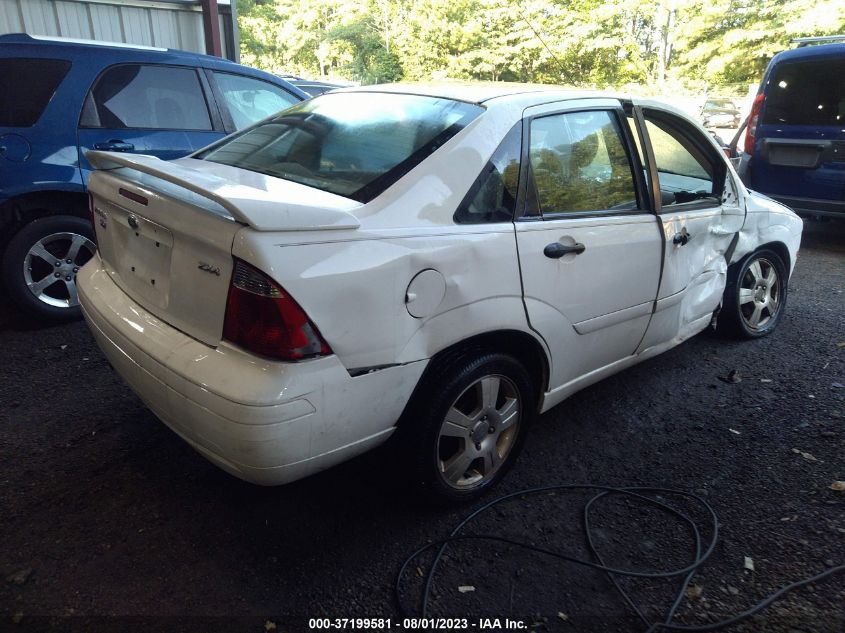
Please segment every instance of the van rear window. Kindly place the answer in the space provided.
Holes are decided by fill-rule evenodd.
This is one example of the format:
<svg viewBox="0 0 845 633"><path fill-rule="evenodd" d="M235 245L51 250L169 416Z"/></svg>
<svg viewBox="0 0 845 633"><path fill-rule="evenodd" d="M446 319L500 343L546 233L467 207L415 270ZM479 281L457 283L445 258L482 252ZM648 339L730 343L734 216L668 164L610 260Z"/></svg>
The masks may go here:
<svg viewBox="0 0 845 633"><path fill-rule="evenodd" d="M833 125L841 126L845 119L845 59L826 59L784 62L777 65L768 82L763 119L763 124L810 125L822 126Z"/></svg>
<svg viewBox="0 0 845 633"><path fill-rule="evenodd" d="M66 60L43 59L6 58L0 60L0 127L30 127L37 122L61 82L71 67L71 63Z"/></svg>

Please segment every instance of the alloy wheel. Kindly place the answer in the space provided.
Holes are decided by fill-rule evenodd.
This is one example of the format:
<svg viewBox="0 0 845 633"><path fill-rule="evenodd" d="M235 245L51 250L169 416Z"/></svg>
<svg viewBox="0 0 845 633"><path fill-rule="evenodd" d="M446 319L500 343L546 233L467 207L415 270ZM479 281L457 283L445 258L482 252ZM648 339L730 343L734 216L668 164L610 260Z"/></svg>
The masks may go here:
<svg viewBox="0 0 845 633"><path fill-rule="evenodd" d="M765 328L778 314L781 304L781 286L776 267L766 258L757 258L749 264L740 282L739 295L739 305L740 313L747 327L754 332Z"/></svg>
<svg viewBox="0 0 845 633"><path fill-rule="evenodd" d="M25 256L23 266L24 280L31 293L42 302L48 305L61 308L71 308L79 305L76 283L77 271L96 253L96 245L84 235L70 232L60 232L47 235L33 244Z"/></svg>
<svg viewBox="0 0 845 633"><path fill-rule="evenodd" d="M445 483L455 489L464 490L480 486L491 479L504 463L515 443L519 431L522 406L519 391L512 380L502 375L486 375L474 382L462 392L449 409L441 425L438 440L438 464L440 473Z"/></svg>

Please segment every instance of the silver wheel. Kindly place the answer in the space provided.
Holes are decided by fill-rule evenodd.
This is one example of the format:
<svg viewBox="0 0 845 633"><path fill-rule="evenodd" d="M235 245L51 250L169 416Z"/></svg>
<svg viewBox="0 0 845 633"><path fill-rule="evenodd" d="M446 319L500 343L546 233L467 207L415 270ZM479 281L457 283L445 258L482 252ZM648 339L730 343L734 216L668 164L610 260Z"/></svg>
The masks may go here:
<svg viewBox="0 0 845 633"><path fill-rule="evenodd" d="M781 306L781 282L776 269L772 262L763 257L752 260L740 281L738 302L740 313L745 324L751 331L758 331L765 328L770 321L776 317Z"/></svg>
<svg viewBox="0 0 845 633"><path fill-rule="evenodd" d="M51 306L61 308L71 308L79 305L76 284L76 276L79 268L93 256L96 250L95 244L85 236L70 232L59 232L45 236L33 244L26 254L23 264L24 280L29 291L40 301Z"/></svg>
<svg viewBox="0 0 845 633"><path fill-rule="evenodd" d="M445 483L453 488L461 490L478 487L493 477L506 460L515 443L519 430L522 411L522 404L518 389L512 380L502 375L486 375L477 380L464 390L451 406L442 422L438 438L438 464L440 473Z"/></svg>

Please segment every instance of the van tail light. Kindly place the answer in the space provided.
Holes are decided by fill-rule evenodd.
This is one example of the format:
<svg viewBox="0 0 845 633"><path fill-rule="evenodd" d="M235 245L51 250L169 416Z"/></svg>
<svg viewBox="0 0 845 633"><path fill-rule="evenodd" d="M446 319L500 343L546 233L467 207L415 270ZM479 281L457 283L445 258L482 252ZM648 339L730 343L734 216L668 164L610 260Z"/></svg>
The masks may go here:
<svg viewBox="0 0 845 633"><path fill-rule="evenodd" d="M765 96L763 93L758 94L753 103L749 116L744 145L744 151L749 155L753 153L755 142L756 129L758 124L759 116L764 102Z"/></svg>
<svg viewBox="0 0 845 633"><path fill-rule="evenodd" d="M274 281L262 272L236 258L228 295L223 332L224 338L256 354L277 360L292 361L310 357L332 354L331 350L315 326L294 299Z"/></svg>

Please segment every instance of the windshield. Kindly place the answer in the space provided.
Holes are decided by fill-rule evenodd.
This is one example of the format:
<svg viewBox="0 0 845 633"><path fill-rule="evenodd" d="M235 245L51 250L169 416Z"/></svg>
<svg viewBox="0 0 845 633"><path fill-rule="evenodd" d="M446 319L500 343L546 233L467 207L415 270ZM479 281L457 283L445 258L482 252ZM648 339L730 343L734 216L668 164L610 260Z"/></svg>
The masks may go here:
<svg viewBox="0 0 845 633"><path fill-rule="evenodd" d="M446 99L404 94L351 92L322 95L296 105L200 154L199 158L245 169L296 182L363 202L373 199L452 137L483 111L481 106Z"/></svg>
<svg viewBox="0 0 845 633"><path fill-rule="evenodd" d="M720 101L710 100L705 103L705 108L728 109L732 109L736 106L730 101Z"/></svg>

